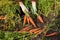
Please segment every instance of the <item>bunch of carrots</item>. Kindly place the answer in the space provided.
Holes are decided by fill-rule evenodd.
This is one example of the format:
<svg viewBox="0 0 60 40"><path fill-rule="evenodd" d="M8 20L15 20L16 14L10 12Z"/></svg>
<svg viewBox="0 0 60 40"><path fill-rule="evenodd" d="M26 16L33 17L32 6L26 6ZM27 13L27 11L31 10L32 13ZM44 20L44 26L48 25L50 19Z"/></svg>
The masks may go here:
<svg viewBox="0 0 60 40"><path fill-rule="evenodd" d="M29 23L32 23L32 24L35 27L35 29L32 29L28 26L28 27L23 28L20 32L26 32L29 31L30 33L34 33L34 34L41 34L44 30L46 30L46 26L44 26L44 28L42 30L40 28L37 28L36 24L34 22L33 19L30 17L28 9L25 6L23 3L22 0L18 0L19 4L22 10L25 13L25 16L24 17L23 27L28 22L28 25ZM44 22L42 18L39 14L37 14L37 12L36 13L37 9L36 9L36 0L31 0L32 6L33 7L33 10L35 15L36 14L39 21L44 24ZM57 34L57 32L51 33L52 34L46 35L46 33L44 34L45 36L52 36ZM31 29L31 30L30 30Z"/></svg>
<svg viewBox="0 0 60 40"><path fill-rule="evenodd" d="M42 30L39 28L32 28L29 26L26 27L19 31L20 32L29 32L34 34L38 34L38 35L44 32L45 29L46 31L46 27L45 26ZM44 33L44 36L48 37L58 35L58 32L54 32L50 34L47 34L48 31Z"/></svg>
<svg viewBox="0 0 60 40"><path fill-rule="evenodd" d="M24 19L23 25L24 27L27 22L29 23L27 24L31 23L34 27L32 30L30 26L24 28L20 31L18 32L25 32L29 31L31 33L37 34L41 34L45 29L46 31L46 27L45 25L43 29L37 28L37 27L33 20L30 16L29 13L30 13L23 3L22 0L18 0L20 6L22 10L25 14ZM38 14L37 14L36 10L37 12L36 4L36 0L31 0L32 5L34 13L35 14L37 15L37 19L42 23L44 24L43 18ZM59 33L56 32L46 35L48 33L43 34L46 36L52 36L57 34ZM6 19L5 16L0 16L0 20L1 19L5 20Z"/></svg>
<svg viewBox="0 0 60 40"><path fill-rule="evenodd" d="M22 10L25 14L24 18L24 22L23 25L27 24L26 23L27 21L29 25L30 22L31 24L32 22L32 25L36 28L37 27L32 18L30 17L29 12L28 10L22 2L22 0L18 0L19 2L19 4L22 9ZM35 0L31 0L33 7L34 10L36 10L36 4ZM40 22L44 23L44 22L41 16L40 17L37 13L33 13L36 14L38 19L39 19Z"/></svg>

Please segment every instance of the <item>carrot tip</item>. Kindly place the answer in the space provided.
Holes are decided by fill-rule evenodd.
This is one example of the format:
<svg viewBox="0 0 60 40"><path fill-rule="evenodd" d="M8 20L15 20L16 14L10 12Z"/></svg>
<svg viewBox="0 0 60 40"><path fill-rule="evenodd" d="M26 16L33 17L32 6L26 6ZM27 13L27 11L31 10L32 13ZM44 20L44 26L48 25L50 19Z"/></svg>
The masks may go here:
<svg viewBox="0 0 60 40"><path fill-rule="evenodd" d="M44 23L44 22L41 16L38 15L37 18L38 18L40 22Z"/></svg>
<svg viewBox="0 0 60 40"><path fill-rule="evenodd" d="M53 32L53 33L46 35L44 35L48 37L58 35L58 32Z"/></svg>
<svg viewBox="0 0 60 40"><path fill-rule="evenodd" d="M31 17L29 17L29 20L35 28L37 28L36 25Z"/></svg>

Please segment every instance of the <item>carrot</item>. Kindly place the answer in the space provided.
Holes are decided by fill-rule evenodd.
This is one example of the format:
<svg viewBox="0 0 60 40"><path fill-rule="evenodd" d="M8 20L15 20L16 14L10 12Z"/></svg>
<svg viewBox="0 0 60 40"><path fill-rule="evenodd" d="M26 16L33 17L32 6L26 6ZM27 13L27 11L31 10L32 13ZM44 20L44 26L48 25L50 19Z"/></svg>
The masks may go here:
<svg viewBox="0 0 60 40"><path fill-rule="evenodd" d="M36 0L31 0L32 4L34 10L37 11L36 8ZM36 14L38 19L39 19L40 22L44 23L44 22L41 16L40 16L36 13L34 14Z"/></svg>
<svg viewBox="0 0 60 40"><path fill-rule="evenodd" d="M36 28L38 29L32 29L29 31L30 33L38 31L40 28Z"/></svg>
<svg viewBox="0 0 60 40"><path fill-rule="evenodd" d="M29 27L24 28L20 31L26 31L30 29L30 25Z"/></svg>
<svg viewBox="0 0 60 40"><path fill-rule="evenodd" d="M29 18L27 16L27 21L29 25Z"/></svg>
<svg viewBox="0 0 60 40"><path fill-rule="evenodd" d="M53 36L58 34L59 33L55 32L47 35L44 36Z"/></svg>
<svg viewBox="0 0 60 40"><path fill-rule="evenodd" d="M34 32L34 29L33 29L28 32L32 33Z"/></svg>
<svg viewBox="0 0 60 40"><path fill-rule="evenodd" d="M23 25L27 24L26 23L26 21L27 17L25 16L24 15L24 20Z"/></svg>
<svg viewBox="0 0 60 40"><path fill-rule="evenodd" d="M45 25L44 28L41 30L40 30L38 34L40 34L46 29Z"/></svg>
<svg viewBox="0 0 60 40"><path fill-rule="evenodd" d="M34 22L30 16L29 19L29 20L36 29L36 26Z"/></svg>
<svg viewBox="0 0 60 40"><path fill-rule="evenodd" d="M0 20L1 19L5 20L6 19L5 16L0 16Z"/></svg>
<svg viewBox="0 0 60 40"><path fill-rule="evenodd" d="M37 34L42 31L40 30L37 31L33 33L36 34Z"/></svg>
<svg viewBox="0 0 60 40"><path fill-rule="evenodd" d="M41 34L44 30L40 30L37 34Z"/></svg>
<svg viewBox="0 0 60 40"><path fill-rule="evenodd" d="M59 32L54 32L50 34L47 34L47 30L44 34L44 36L48 36L46 37L57 35L58 33Z"/></svg>
<svg viewBox="0 0 60 40"><path fill-rule="evenodd" d="M41 16L37 15L37 19L38 18L40 22L44 23L44 22Z"/></svg>

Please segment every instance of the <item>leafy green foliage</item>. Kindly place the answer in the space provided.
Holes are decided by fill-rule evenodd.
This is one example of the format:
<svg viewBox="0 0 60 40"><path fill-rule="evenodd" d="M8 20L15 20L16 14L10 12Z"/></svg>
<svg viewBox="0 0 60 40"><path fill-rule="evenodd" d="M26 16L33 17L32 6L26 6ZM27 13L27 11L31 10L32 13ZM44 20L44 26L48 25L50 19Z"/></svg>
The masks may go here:
<svg viewBox="0 0 60 40"><path fill-rule="evenodd" d="M25 32L23 33L14 32L10 32L6 31L8 32L2 31L0 31L0 40L32 40L33 37L34 39L34 34L26 33Z"/></svg>
<svg viewBox="0 0 60 40"><path fill-rule="evenodd" d="M15 25L20 24L18 26L22 24L18 23L22 21L21 20L19 13L20 15L20 11L19 6L17 2L18 1L8 0L1 0L0 3L1 10L0 13L1 11L0 15L4 15L6 17L6 21L5 19L3 26L4 24L8 29L9 31L11 27L11 30L15 30L13 28L17 29L16 28L17 26ZM18 13L17 11L18 9Z"/></svg>
<svg viewBox="0 0 60 40"><path fill-rule="evenodd" d="M17 27L19 31L22 27L22 23L23 25L22 20L23 18L20 17L20 14L22 14L20 8L19 4L18 4L17 0L0 0L0 17L2 15L6 17L6 19L4 20L0 20L0 30L4 29L5 27L5 30L14 31L16 30ZM48 30L51 30L49 29L54 30L60 32L60 28L59 30L60 26L60 0L36 0L37 8L37 12L39 15L43 15L43 19L45 20L48 20L44 17L46 17L51 21L48 23L46 23L47 28L48 29L43 32L46 32ZM31 40L31 38L32 38L36 35L34 35L27 33L22 33L10 32L0 31L0 40ZM36 15L33 15L35 14L31 12L32 10L32 6L30 0L24 0L23 2L25 6L26 6L29 11L30 9L30 15L32 18L33 16L35 20ZM43 39L40 40L45 40L45 38ZM49 40L47 38L46 38L46 40ZM45 21L47 22L49 21ZM43 36L41 37L43 38Z"/></svg>

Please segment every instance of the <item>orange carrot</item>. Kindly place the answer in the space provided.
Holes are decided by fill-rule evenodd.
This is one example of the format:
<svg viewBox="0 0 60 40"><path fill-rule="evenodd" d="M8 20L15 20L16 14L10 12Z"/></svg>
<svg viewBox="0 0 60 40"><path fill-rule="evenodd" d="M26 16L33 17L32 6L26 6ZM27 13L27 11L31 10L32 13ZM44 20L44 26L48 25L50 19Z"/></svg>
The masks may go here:
<svg viewBox="0 0 60 40"><path fill-rule="evenodd" d="M29 20L35 28L37 28L34 22L30 16L29 19Z"/></svg>
<svg viewBox="0 0 60 40"><path fill-rule="evenodd" d="M0 16L0 20L1 19L5 20L6 19L5 16Z"/></svg>
<svg viewBox="0 0 60 40"><path fill-rule="evenodd" d="M33 33L36 34L37 34L42 31L40 30L37 31Z"/></svg>
<svg viewBox="0 0 60 40"><path fill-rule="evenodd" d="M40 34L46 29L45 25L44 28L41 30L40 31L38 34Z"/></svg>
<svg viewBox="0 0 60 40"><path fill-rule="evenodd" d="M27 24L26 23L26 21L27 17L25 16L24 15L24 20L23 25Z"/></svg>
<svg viewBox="0 0 60 40"><path fill-rule="evenodd" d="M30 25L29 27L26 27L21 30L22 31L26 31L30 29Z"/></svg>
<svg viewBox="0 0 60 40"><path fill-rule="evenodd" d="M34 32L34 29L33 29L28 32L32 33Z"/></svg>
<svg viewBox="0 0 60 40"><path fill-rule="evenodd" d="M53 36L58 34L59 33L55 32L47 35L44 36Z"/></svg>
<svg viewBox="0 0 60 40"><path fill-rule="evenodd" d="M27 21L29 25L29 18L27 16Z"/></svg>
<svg viewBox="0 0 60 40"><path fill-rule="evenodd" d="M38 15L37 18L38 18L40 22L44 23L44 22L41 16Z"/></svg>
<svg viewBox="0 0 60 40"><path fill-rule="evenodd" d="M32 29L29 31L30 33L38 31L40 28L36 28L38 29Z"/></svg>
<svg viewBox="0 0 60 40"><path fill-rule="evenodd" d="M40 30L37 34L41 34L43 31L44 30Z"/></svg>

